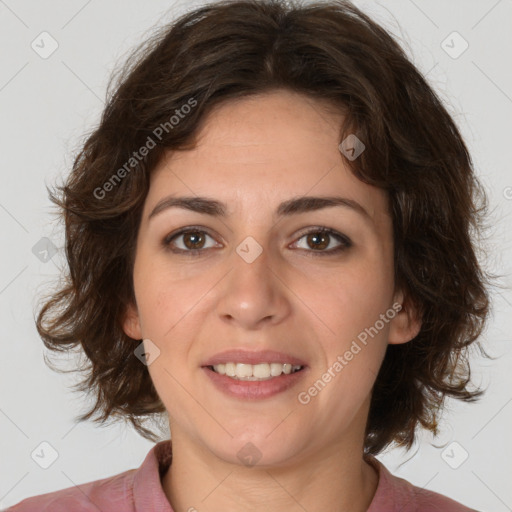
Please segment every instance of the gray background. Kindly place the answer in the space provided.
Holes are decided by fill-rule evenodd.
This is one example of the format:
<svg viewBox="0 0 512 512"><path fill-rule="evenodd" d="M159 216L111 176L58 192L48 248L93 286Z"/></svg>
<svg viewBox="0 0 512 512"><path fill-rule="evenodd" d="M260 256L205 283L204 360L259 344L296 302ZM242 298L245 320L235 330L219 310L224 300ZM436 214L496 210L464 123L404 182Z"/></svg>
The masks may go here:
<svg viewBox="0 0 512 512"><path fill-rule="evenodd" d="M1 230L0 273L0 325L2 356L0 360L0 509L31 496L114 475L140 465L152 444L121 424L101 428L91 422L75 425L73 417L86 409L87 400L69 389L78 376L54 373L43 362L44 346L36 333L33 317L39 295L49 289L63 263L63 231L55 221L45 187L67 174L79 144L94 127L102 111L107 81L113 68L121 64L128 51L152 32L153 27L163 24L198 2L146 1L51 0L46 1L0 0L0 141L1 148L0 225ZM501 288L493 291L493 315L483 338L490 353L498 357L493 361L477 358L474 362L475 383L487 386L487 393L477 405L448 402L440 436L421 435L412 451L390 450L378 457L393 472L417 485L440 492L479 510L497 512L512 510L512 446L508 439L512 423L511 350L511 296L510 292L512 185L509 151L511 146L512 82L510 59L512 52L512 2L508 0L399 0L383 2L359 1L355 3L400 38L409 55L448 106L468 143L476 169L488 191L493 213L486 268L504 275ZM46 469L40 466L50 464L52 449L40 443L50 443L58 458ZM52 44L59 47L47 57ZM469 46L461 55L465 39ZM39 460L32 453L44 454Z"/></svg>

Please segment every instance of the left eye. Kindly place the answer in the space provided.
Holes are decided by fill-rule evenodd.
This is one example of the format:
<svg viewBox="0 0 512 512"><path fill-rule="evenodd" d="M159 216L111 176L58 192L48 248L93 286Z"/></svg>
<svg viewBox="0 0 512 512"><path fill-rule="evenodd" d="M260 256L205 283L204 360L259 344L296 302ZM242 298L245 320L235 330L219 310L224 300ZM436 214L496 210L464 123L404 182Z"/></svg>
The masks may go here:
<svg viewBox="0 0 512 512"><path fill-rule="evenodd" d="M304 234L298 240L305 238L309 247L315 247L314 252L321 254L319 255L336 253L349 248L352 244L350 240L345 236L333 230L326 228L316 228ZM327 250L323 250L330 246L333 238L338 241L338 245ZM305 248L307 251L308 247Z"/></svg>

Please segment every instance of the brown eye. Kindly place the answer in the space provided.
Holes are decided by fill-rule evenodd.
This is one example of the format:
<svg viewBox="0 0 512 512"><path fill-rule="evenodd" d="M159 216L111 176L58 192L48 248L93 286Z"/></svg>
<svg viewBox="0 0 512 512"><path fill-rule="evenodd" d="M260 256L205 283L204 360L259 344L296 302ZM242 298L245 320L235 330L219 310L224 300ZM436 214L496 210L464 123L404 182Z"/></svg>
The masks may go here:
<svg viewBox="0 0 512 512"><path fill-rule="evenodd" d="M323 233L309 233L307 236L307 243L312 247L316 249L325 249L329 244L330 239L330 235Z"/></svg>
<svg viewBox="0 0 512 512"><path fill-rule="evenodd" d="M328 228L316 228L304 234L298 239L300 240L305 239L306 243L306 247L298 247L307 250L315 255L320 255L319 256L335 254L345 250L351 247L352 243L348 237ZM333 239L338 241L338 245L335 245L327 250L325 249L333 244Z"/></svg>
<svg viewBox="0 0 512 512"><path fill-rule="evenodd" d="M187 232L183 234L183 238L184 244L188 249L196 249L200 248L204 245L205 239L201 232L197 231L190 231L192 232Z"/></svg>
<svg viewBox="0 0 512 512"><path fill-rule="evenodd" d="M214 244L209 247L205 246L208 238L213 239L206 231L199 229L187 228L166 237L162 242L163 247L177 253L190 253L195 254L208 249L214 246Z"/></svg>

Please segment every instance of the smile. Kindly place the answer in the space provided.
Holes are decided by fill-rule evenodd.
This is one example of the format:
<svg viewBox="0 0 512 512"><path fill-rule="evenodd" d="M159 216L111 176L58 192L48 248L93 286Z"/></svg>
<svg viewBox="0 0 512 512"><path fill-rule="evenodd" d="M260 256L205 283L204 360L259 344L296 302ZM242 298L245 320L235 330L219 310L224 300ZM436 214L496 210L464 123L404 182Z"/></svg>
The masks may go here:
<svg viewBox="0 0 512 512"><path fill-rule="evenodd" d="M202 368L209 380L217 390L231 398L236 398L244 400L253 400L269 398L277 395L297 385L305 376L308 372L308 367L302 366L292 366L291 364L271 363L262 363L254 365L237 363L226 363L213 366L205 366ZM231 376L226 374L226 366L229 371L234 370L235 375ZM275 376L271 374L271 369L274 364L274 374L279 370L279 374ZM258 377L253 374L255 371L257 375L261 375L265 372L266 377ZM243 376L238 376L238 367ZM223 369L225 373L219 373ZM247 375L250 371L251 375Z"/></svg>
<svg viewBox="0 0 512 512"><path fill-rule="evenodd" d="M288 375L301 370L304 367L300 365L293 365L289 363L261 363L253 365L251 364L229 362L227 363L210 366L213 371L221 375L225 375L232 378L239 380L253 381L260 380L268 380L283 374Z"/></svg>

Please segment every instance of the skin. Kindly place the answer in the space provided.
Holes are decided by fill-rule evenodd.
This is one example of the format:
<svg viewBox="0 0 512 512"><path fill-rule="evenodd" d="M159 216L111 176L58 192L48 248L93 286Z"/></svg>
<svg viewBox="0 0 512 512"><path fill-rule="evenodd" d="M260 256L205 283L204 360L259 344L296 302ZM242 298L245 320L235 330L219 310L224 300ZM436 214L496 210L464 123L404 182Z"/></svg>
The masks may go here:
<svg viewBox="0 0 512 512"><path fill-rule="evenodd" d="M377 333L361 351L306 405L298 402L298 393L306 391L350 347L353 340L396 303L403 304L403 293L394 287L392 222L385 192L360 181L352 175L338 147L343 116L327 104L289 91L281 90L221 104L204 120L196 148L167 155L153 172L139 231L133 275L136 301L127 311L123 330L134 339L151 340L161 352L148 368L156 389L168 412L173 442L173 463L161 481L165 493L176 512L196 509L202 511L318 511L333 510L367 511L377 488L378 474L362 459L365 428L371 391L388 343L407 343L418 333L421 325L413 308L405 307ZM270 349L291 353L308 362L307 372L296 386L271 398L255 401L231 398L215 388L201 367L207 358L229 348ZM274 216L279 202L301 196L338 195L358 201L369 214L368 220L351 208L334 207L278 218ZM162 197L171 196L208 196L227 204L228 216L223 219L174 207L163 211L148 221L149 214ZM327 256L327 251L342 244L336 238L328 236L320 250L303 232L321 225L348 236L353 246ZM182 235L173 240L174 248L203 248L199 255L177 254L163 248L162 240L180 228L199 225L205 230L203 241ZM248 264L235 249L249 235L263 248L260 256ZM250 441L262 455L255 466L244 466L236 453Z"/></svg>

